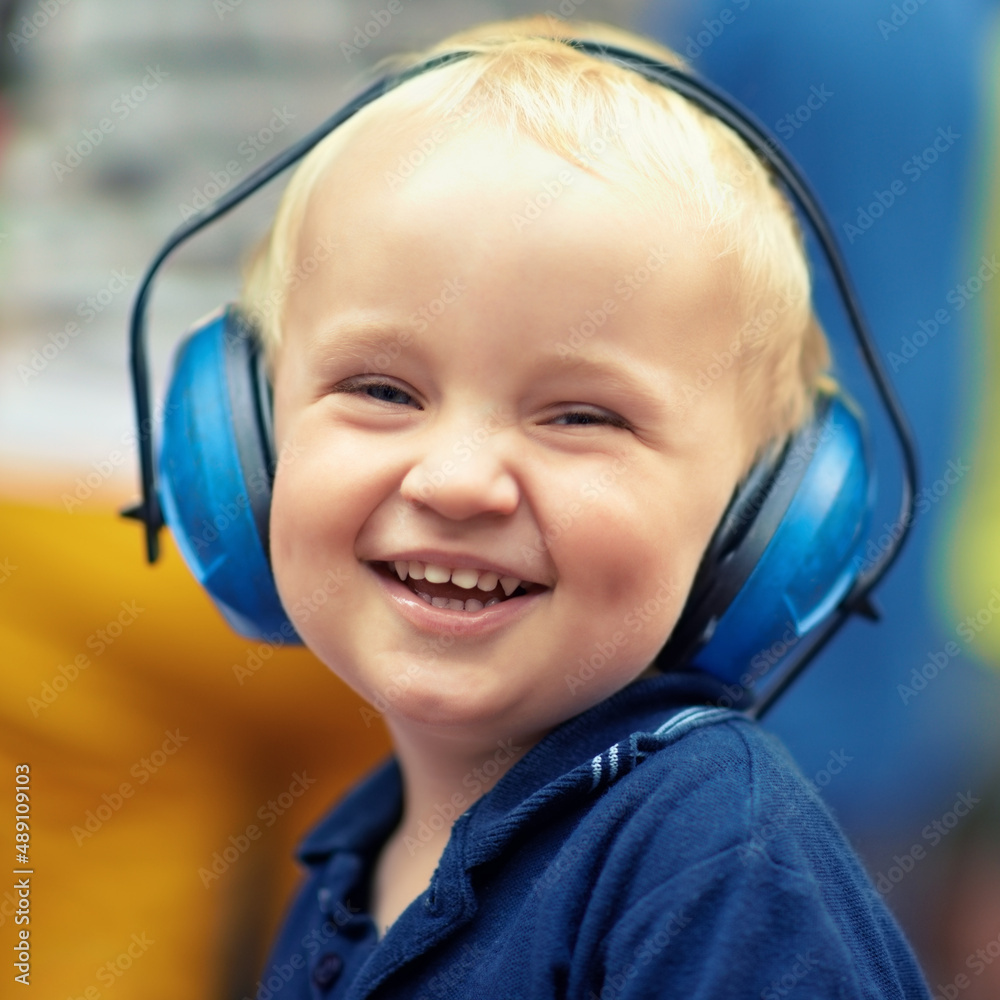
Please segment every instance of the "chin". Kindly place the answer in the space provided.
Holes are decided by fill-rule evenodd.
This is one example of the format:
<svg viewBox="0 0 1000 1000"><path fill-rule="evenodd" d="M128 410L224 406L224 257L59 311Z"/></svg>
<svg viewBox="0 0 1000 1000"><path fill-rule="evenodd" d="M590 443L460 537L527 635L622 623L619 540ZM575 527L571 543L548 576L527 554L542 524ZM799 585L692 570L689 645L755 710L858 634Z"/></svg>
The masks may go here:
<svg viewBox="0 0 1000 1000"><path fill-rule="evenodd" d="M474 663L465 667L455 663L425 665L413 659L408 666L401 663L386 673L385 681L373 686L370 696L365 696L377 709L399 720L426 726L447 728L491 724L517 704L511 696L511 685L499 678L485 677L483 667Z"/></svg>

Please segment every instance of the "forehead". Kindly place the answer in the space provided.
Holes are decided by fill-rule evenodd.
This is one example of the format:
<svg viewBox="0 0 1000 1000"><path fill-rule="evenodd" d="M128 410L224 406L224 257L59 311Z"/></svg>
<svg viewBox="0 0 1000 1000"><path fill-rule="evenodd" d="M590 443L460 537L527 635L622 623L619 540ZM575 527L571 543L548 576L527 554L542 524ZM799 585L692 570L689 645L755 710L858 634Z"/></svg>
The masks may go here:
<svg viewBox="0 0 1000 1000"><path fill-rule="evenodd" d="M461 122L423 114L401 116L398 109L374 104L367 119L354 118L337 154L317 179L308 198L296 250L301 259L324 239L333 245L333 261L345 265L374 243L395 244L398 253L420 247L406 270L419 269L420 257L451 242L464 256L488 251L498 258L518 256L527 261L543 243L554 256L579 257L587 248L595 258L644 258L652 247L669 238L674 267L716 261L723 257L721 240L701 216L690 193L664 181L654 181L610 155L581 166L503 125Z"/></svg>
<svg viewBox="0 0 1000 1000"><path fill-rule="evenodd" d="M460 187L470 188L481 201L523 195L525 209L545 208L552 197L560 198L563 176L569 175L577 188L586 186L575 181L604 179L605 195L615 195L622 206L630 203L644 214L657 210L694 218L695 189L704 190L704 183L690 180L687 188L648 177L657 154L639 131L651 125L631 108L603 112L599 123L585 110L574 107L513 109L500 107L498 98L467 97L438 109L442 88L447 87L451 67L423 74L366 106L335 132L327 166L313 186L306 220L338 198L372 198L395 211L441 196L457 197ZM681 141L670 155L678 159L667 168L675 174L683 171L686 145ZM638 155L648 162L641 168L631 160ZM366 212L378 206L365 201Z"/></svg>
<svg viewBox="0 0 1000 1000"><path fill-rule="evenodd" d="M526 342L530 351L552 353L612 300L619 313L582 352L574 348L567 369L610 336L619 338L628 317L644 322L646 332L662 320L662 336L633 342L633 354L640 357L665 348L690 358L704 357L737 327L733 262L682 191L668 189L610 161L583 167L505 127L480 123L452 125L445 119L381 109L356 125L315 185L307 202L297 247L298 267L320 246L330 250L321 270L290 294L285 337L308 349L330 345L335 331L363 327L383 329L390 341L400 329L420 328L419 317L434 321L433 332L442 337L456 324L475 325L482 338L511 340L511 330L532 331ZM439 320L432 310L461 287L460 302Z"/></svg>

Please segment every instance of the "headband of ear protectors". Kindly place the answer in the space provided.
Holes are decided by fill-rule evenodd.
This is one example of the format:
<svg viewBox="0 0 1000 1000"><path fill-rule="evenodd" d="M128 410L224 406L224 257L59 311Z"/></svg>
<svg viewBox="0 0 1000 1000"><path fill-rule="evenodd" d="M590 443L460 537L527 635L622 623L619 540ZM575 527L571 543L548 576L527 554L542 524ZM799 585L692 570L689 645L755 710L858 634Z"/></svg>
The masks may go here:
<svg viewBox="0 0 1000 1000"><path fill-rule="evenodd" d="M877 617L867 595L894 560L911 524L916 460L906 423L880 364L830 228L799 171L759 123L720 91L676 68L627 49L584 40L562 40L578 50L632 70L679 93L735 130L784 184L811 225L826 256L856 338L899 442L903 463L899 536L865 573L858 572L875 496L865 432L858 408L841 392L818 394L811 419L779 449L762 457L737 489L706 550L680 620L655 663L662 669L701 669L740 689L760 691L766 674L770 683L750 714L761 715L852 612ZM158 468L154 467L145 343L145 314L154 275L176 246L228 211L297 160L361 108L412 77L476 53L455 50L378 81L315 130L262 167L175 232L150 265L136 299L131 323L132 371L139 431L143 501L125 514L145 522L148 561L158 557L158 530L168 523L185 560L233 628L243 636L281 644L301 642L279 599L269 561L268 524L275 460L271 419L271 392L253 325L232 304L202 320L179 347L165 402Z"/></svg>

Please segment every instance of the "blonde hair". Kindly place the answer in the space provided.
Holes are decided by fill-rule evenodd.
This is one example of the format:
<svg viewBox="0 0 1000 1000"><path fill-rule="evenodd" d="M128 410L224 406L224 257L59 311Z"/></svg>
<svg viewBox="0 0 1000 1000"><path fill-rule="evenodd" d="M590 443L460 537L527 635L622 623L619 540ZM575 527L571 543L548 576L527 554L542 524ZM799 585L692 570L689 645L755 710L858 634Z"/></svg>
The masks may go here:
<svg viewBox="0 0 1000 1000"><path fill-rule="evenodd" d="M337 156L365 123L369 109L393 107L400 129L415 115L492 126L530 139L579 166L627 184L637 177L649 181L658 198L690 210L719 248L719 256L734 256L736 279L734 294L746 321L736 332L728 350L685 391L691 402L719 376L712 369L738 365L742 413L759 430L757 454L781 440L810 416L814 390L831 382L824 373L830 362L826 339L811 306L810 275L795 213L767 170L734 131L672 90L629 70L577 50L558 39L583 38L624 46L677 66L684 64L674 52L649 40L603 24L539 16L485 24L453 35L424 52L383 60L379 68L398 72L433 56L461 49L476 54L413 78L367 107L320 142L305 158L286 188L271 229L249 262L241 305L256 323L270 357L281 342L284 305L289 290L295 286L298 239L310 194Z"/></svg>

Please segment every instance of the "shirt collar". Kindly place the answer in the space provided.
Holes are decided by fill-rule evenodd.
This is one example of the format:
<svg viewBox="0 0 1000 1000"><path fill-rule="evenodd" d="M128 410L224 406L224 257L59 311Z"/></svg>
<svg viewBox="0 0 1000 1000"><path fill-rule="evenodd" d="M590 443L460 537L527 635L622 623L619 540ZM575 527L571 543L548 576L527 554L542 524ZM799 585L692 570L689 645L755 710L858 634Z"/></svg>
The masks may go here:
<svg viewBox="0 0 1000 1000"><path fill-rule="evenodd" d="M475 830L482 832L503 824L508 815L534 793L633 733L654 731L681 707L699 704L732 704L722 683L705 673L676 671L634 681L606 699L560 724L534 746L502 776L495 786L475 803ZM296 856L306 864L317 864L337 850L347 850L363 855L375 852L394 830L402 815L402 777L396 756L390 755L346 794L334 809L316 826L300 845ZM745 708L751 702L747 695L732 707Z"/></svg>

